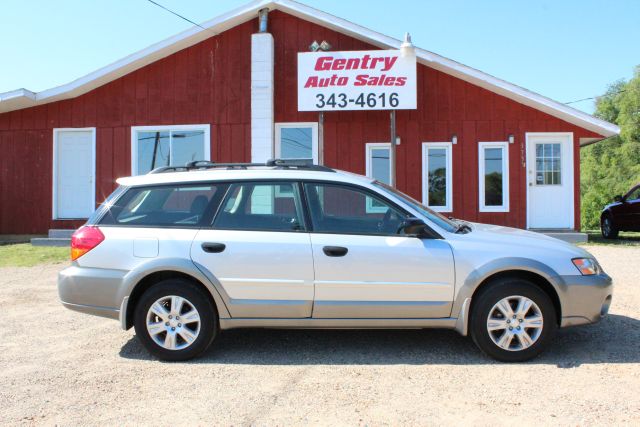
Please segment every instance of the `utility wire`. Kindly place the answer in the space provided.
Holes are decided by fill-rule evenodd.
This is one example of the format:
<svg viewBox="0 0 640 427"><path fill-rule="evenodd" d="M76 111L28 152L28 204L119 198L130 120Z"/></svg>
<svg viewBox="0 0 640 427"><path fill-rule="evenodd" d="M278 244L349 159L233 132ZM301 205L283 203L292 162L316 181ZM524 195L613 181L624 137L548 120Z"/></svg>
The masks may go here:
<svg viewBox="0 0 640 427"><path fill-rule="evenodd" d="M150 3L176 16L185 21L206 31L210 31L210 29L203 27L199 24L172 10L157 2L153 0L146 0ZM572 104L595 99L596 99L606 95L601 95L602 96L597 96L585 98L563 103L566 105ZM615 95L626 91L627 90L623 90L610 94L605 94L608 95ZM214 34L212 30L213 35Z"/></svg>
<svg viewBox="0 0 640 427"><path fill-rule="evenodd" d="M160 4L153 0L146 0L150 3L174 15L184 20L189 23L198 27L204 30L210 31L209 30L209 29L203 27L199 24L168 8Z"/></svg>
<svg viewBox="0 0 640 427"><path fill-rule="evenodd" d="M620 93L626 92L626 89L625 89L612 93L608 93L603 95L592 97L585 98L573 101L563 103L566 105L567 105L584 101L589 100L591 100L603 97L603 96L612 95L616 95Z"/></svg>

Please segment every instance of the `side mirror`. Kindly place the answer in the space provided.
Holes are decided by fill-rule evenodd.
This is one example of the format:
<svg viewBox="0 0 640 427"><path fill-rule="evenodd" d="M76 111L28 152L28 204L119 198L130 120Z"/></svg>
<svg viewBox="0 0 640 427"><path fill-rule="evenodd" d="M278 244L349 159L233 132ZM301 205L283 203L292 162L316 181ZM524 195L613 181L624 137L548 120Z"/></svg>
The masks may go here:
<svg viewBox="0 0 640 427"><path fill-rule="evenodd" d="M614 201L617 202L622 202L623 200L622 196L621 195L618 195L614 196Z"/></svg>
<svg viewBox="0 0 640 427"><path fill-rule="evenodd" d="M413 217L404 219L399 227L399 233L403 233L410 236L420 236L424 235L425 230L426 226L425 222L421 219Z"/></svg>

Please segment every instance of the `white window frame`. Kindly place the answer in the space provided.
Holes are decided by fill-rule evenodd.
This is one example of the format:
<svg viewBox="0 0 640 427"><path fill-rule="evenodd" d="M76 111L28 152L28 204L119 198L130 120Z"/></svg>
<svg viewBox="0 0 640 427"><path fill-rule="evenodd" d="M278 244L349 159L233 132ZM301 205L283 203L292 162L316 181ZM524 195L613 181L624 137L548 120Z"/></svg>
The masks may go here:
<svg viewBox="0 0 640 427"><path fill-rule="evenodd" d="M318 164L319 160L318 145L318 122L281 122L279 123L275 123L275 157L279 159L281 156L281 130L284 128L312 128L312 159L314 164Z"/></svg>
<svg viewBox="0 0 640 427"><path fill-rule="evenodd" d="M370 143L366 143L365 153L366 163L366 176L374 180L372 167L373 169L372 155L375 149L380 148L385 148L390 149L390 143L382 142L374 142ZM387 208L374 206L371 198L366 198L366 213L385 213L387 210Z"/></svg>
<svg viewBox="0 0 640 427"><path fill-rule="evenodd" d="M211 149L210 130L210 124L198 124L194 125L172 125L150 126L131 126L131 171L132 175L138 175L138 145L137 132L144 132L189 131L204 131L204 159L200 160L211 160L210 153ZM170 135L170 145L172 143Z"/></svg>
<svg viewBox="0 0 640 427"><path fill-rule="evenodd" d="M499 141L495 142L479 142L478 146L479 176L479 212L509 212L509 192L510 194L509 182L510 178L509 173L509 141ZM488 148L501 148L503 151L502 161L503 173L502 177L503 195L503 205L499 206L485 206L485 150Z"/></svg>
<svg viewBox="0 0 640 427"><path fill-rule="evenodd" d="M453 184L452 174L453 164L452 158L453 154L453 146L451 142L423 142L422 147L422 186L423 192L422 196L423 200L423 204L438 212L452 212L453 210L452 190ZM436 149L446 149L447 157L446 168L447 166L446 177L447 184L446 193L446 204L443 206L431 206L428 202L429 188L428 169L429 171L428 156L428 150L433 148Z"/></svg>
<svg viewBox="0 0 640 427"><path fill-rule="evenodd" d="M373 151L377 148L385 148L390 149L390 143L384 142L372 142L370 143L366 143L366 176L372 179L376 179L372 175L372 155Z"/></svg>

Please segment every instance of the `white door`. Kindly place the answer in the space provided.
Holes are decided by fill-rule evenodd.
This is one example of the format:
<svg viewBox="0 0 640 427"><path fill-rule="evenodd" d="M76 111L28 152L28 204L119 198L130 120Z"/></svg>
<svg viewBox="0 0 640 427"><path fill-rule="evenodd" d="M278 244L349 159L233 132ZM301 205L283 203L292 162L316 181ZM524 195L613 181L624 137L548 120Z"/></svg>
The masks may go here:
<svg viewBox="0 0 640 427"><path fill-rule="evenodd" d="M88 218L93 212L95 208L95 129L55 129L54 134L54 140L53 215L54 219L79 219Z"/></svg>
<svg viewBox="0 0 640 427"><path fill-rule="evenodd" d="M572 133L527 133L527 192L528 196L527 205L527 220L528 228L535 229L574 229L574 188L573 137Z"/></svg>

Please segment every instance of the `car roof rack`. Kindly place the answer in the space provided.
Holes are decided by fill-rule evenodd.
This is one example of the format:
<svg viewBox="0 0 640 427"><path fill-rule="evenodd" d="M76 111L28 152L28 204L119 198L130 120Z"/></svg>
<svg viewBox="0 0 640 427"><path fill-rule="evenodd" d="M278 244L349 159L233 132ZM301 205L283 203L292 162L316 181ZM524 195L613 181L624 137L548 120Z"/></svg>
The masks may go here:
<svg viewBox="0 0 640 427"><path fill-rule="evenodd" d="M312 171L335 172L334 169L321 165L314 164L312 159L271 159L264 163L216 163L212 161L202 160L192 161L187 163L183 166L165 166L156 168L149 172L149 174L154 174L170 172L181 172L198 170L221 169L231 170L236 169L245 169L256 167L267 167L277 169L307 170Z"/></svg>
<svg viewBox="0 0 640 427"><path fill-rule="evenodd" d="M295 169L303 169L316 171L331 172L335 172L335 170L326 166L314 164L312 159L269 159L265 164L265 166L286 169L294 168Z"/></svg>

